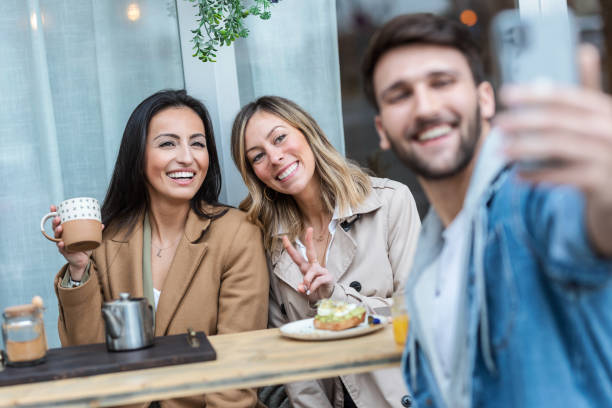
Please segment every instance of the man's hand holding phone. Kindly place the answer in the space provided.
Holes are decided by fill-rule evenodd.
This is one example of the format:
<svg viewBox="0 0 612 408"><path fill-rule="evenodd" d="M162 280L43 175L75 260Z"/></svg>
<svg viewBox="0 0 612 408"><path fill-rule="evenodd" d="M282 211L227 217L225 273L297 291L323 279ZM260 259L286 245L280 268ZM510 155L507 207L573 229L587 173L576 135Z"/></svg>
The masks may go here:
<svg viewBox="0 0 612 408"><path fill-rule="evenodd" d="M582 189L587 199L586 213L589 236L596 249L603 255L612 256L612 145L612 98L600 90L600 68L598 51L592 46L584 45L579 49L579 62L583 87L550 84L546 86L511 85L503 87L500 94L501 102L510 108L498 115L494 123L506 133L506 154L511 160L548 163L563 163L557 166L543 166L538 168L522 169L521 178L536 183L570 184Z"/></svg>

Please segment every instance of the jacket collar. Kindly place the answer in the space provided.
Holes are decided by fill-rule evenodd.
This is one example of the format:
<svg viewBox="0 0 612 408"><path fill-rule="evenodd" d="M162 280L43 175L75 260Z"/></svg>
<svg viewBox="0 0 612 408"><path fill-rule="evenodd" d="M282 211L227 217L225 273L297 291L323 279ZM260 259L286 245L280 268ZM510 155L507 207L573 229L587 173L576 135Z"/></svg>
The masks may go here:
<svg viewBox="0 0 612 408"><path fill-rule="evenodd" d="M337 281L345 274L352 262L357 250L357 244L348 232L352 228L352 224L356 222L362 214L366 214L377 210L382 207L382 202L376 193L372 189L363 202L357 205L355 209L349 208L341 214L338 207L336 207L332 219L337 219L337 225L332 247L329 256L328 269L333 270ZM303 280L303 276L298 267L292 260L287 252L282 248L271 256L273 274L295 289ZM285 233L285 229L281 227L278 232L279 236Z"/></svg>
<svg viewBox="0 0 612 408"><path fill-rule="evenodd" d="M204 234L209 228L211 223L211 219L207 218L201 218L192 210L190 210L186 221L185 234L185 238L191 243L196 243L200 241ZM208 206L204 209L205 213L214 213L216 207Z"/></svg>
<svg viewBox="0 0 612 408"><path fill-rule="evenodd" d="M156 323L155 330L155 335L166 335L170 323L195 274L199 267L208 248L208 244L200 242L211 224L211 220L199 217L194 211L190 210L187 217L184 235L179 242L162 291L155 316ZM111 296L116 298L120 292L124 291L128 288L133 291L132 295L142 297L144 292L142 279L143 214L139 218L132 231L120 230L113 234L109 242L109 247L111 255L118 265L109 268L109 283L111 287ZM207 212L213 210L215 207L205 208Z"/></svg>
<svg viewBox="0 0 612 408"><path fill-rule="evenodd" d="M184 236L179 243L173 260L168 273L159 301L156 316L156 335L167 335L167 330L171 321L175 314L178 307L189 287L193 278L201 263L208 249L208 244L205 242L200 242L203 236L211 225L211 220L201 218L190 209L187 219Z"/></svg>
<svg viewBox="0 0 612 408"><path fill-rule="evenodd" d="M435 280L435 269L430 267L441 253L444 243L443 237L444 227L441 220L432 206L422 224L413 269L406 284L408 306L411 317L411 326L414 330L414 340L422 344L423 349L432 361L437 361L437 357L430 354L436 352L433 344L427 341L424 331L428 321L427 316L431 311L431 307L427 307L428 297L421 296L425 287L430 287ZM470 228L466 232L473 240L473 226L475 222L479 222L479 208L495 191L495 181L509 164L502 153L502 133L494 129L489 134L483 145L476 164L464 202L462 210ZM464 272L467 276L470 258L469 254L464 254L463 259L465 263ZM442 398L448 401L459 401L460 395L446 395ZM465 372L453 373L453 377L464 376ZM465 247L471 252L472 242ZM461 315L460 319L468 319L467 315Z"/></svg>
<svg viewBox="0 0 612 408"><path fill-rule="evenodd" d="M373 190L368 194L363 202L356 206L357 207L353 210L353 214L366 214L378 210L382 206L382 202L376 193L375 194Z"/></svg>
<svg viewBox="0 0 612 408"><path fill-rule="evenodd" d="M483 145L470 181L470 185L467 192L463 208L471 212L476 210L480 203L482 203L484 197L493 193L492 185L495 180L509 164L508 160L503 154L503 134L497 129L492 129Z"/></svg>
<svg viewBox="0 0 612 408"><path fill-rule="evenodd" d="M358 215L366 214L377 210L383 205L377 194L375 194L372 190L366 197L363 202L357 205L354 209L349 206L342 214L338 206L334 209L332 220L337 220L339 224L345 221L350 222L356 219ZM278 230L277 235L280 236L287 233L285 226L281 225Z"/></svg>
<svg viewBox="0 0 612 408"><path fill-rule="evenodd" d="M106 240L107 252L108 255L107 272L110 290L109 297L116 300L121 292L128 292L134 297L143 297L144 293L142 276L143 223L144 213L138 216L136 223L131 229L125 227L114 231L109 231L110 239ZM135 253L135 247L138 254Z"/></svg>

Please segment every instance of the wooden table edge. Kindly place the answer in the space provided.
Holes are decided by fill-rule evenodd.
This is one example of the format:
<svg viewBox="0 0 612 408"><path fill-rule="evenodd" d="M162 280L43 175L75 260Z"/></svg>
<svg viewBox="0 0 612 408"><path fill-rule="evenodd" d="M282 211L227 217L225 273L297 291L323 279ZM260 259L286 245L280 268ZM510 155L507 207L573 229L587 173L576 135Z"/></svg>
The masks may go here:
<svg viewBox="0 0 612 408"><path fill-rule="evenodd" d="M118 373L104 374L86 377L10 386L5 388L22 387L24 392L19 399L4 400L2 391L4 387L0 387L0 407L29 407L52 406L72 407L109 406L138 403L145 401L158 400L203 394L238 388L252 388L268 385L282 384L295 381L307 380L332 377L340 375L360 373L399 366L402 351L391 341L384 345L392 347L381 353L382 357L370 359L363 361L333 364L320 367L297 367L293 370L289 370L280 375L275 371L271 370L266 372L240 376L236 378L182 383L166 387L160 386L153 387L149 386L143 389L124 392L111 392L105 390L99 394L90 394L86 397L76 396L72 399L63 399L59 400L54 396L43 398L32 391L38 386L42 388L51 385L61 387L63 383L67 387L77 387L81 381L90 382L110 376L146 376L155 370L164 369L168 367L144 369ZM215 348L223 349L223 343L230 340L234 336L240 338L240 333L208 337ZM386 327L378 333L371 334L363 337L375 336L374 337L392 336L390 327ZM176 370L186 366L206 364L219 364L219 360L214 362L196 363L172 366ZM252 332L269 336L276 335L277 329L269 329L262 331ZM302 343L296 340L296 344Z"/></svg>

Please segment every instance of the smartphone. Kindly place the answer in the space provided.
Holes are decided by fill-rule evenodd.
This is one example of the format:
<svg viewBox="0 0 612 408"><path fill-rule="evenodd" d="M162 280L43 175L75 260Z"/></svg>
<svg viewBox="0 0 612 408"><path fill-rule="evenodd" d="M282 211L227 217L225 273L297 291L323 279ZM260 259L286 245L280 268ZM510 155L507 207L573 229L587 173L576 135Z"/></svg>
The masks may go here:
<svg viewBox="0 0 612 408"><path fill-rule="evenodd" d="M502 84L528 84L540 81L561 84L578 84L578 73L576 63L577 31L572 13L552 12L548 14L530 15L521 15L518 10L506 10L499 13L492 22L493 54L496 58L497 66Z"/></svg>
<svg viewBox="0 0 612 408"><path fill-rule="evenodd" d="M548 14L530 15L520 14L518 10L507 10L499 13L492 22L492 46L501 85L508 84L532 84L536 86L553 86L557 84L571 85L579 82L578 68L576 63L577 31L573 15L570 13L552 12ZM521 171L533 171L546 167L556 167L564 164L557 161L544 161L522 160L518 163Z"/></svg>

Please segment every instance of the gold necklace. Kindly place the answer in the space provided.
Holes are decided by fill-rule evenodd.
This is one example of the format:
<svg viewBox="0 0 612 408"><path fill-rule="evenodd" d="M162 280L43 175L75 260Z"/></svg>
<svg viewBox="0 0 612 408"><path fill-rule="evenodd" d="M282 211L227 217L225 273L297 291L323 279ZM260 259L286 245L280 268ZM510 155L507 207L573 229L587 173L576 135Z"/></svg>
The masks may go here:
<svg viewBox="0 0 612 408"><path fill-rule="evenodd" d="M322 232L317 236L314 232L315 230L314 226L310 227L313 228L313 239L320 242L327 239L330 233L329 230L329 221L324 227Z"/></svg>
<svg viewBox="0 0 612 408"><path fill-rule="evenodd" d="M321 235L317 236L314 237L315 240L321 242L327 238L329 234L329 230L327 229L326 228L326 233L322 233Z"/></svg>
<svg viewBox="0 0 612 408"><path fill-rule="evenodd" d="M180 235L179 238L172 244L162 248L163 247L159 247L153 243L153 239L151 239L151 243L154 248L158 250L157 251L156 256L160 258L162 257L161 251L168 249L177 245L180 240Z"/></svg>

